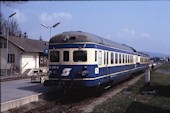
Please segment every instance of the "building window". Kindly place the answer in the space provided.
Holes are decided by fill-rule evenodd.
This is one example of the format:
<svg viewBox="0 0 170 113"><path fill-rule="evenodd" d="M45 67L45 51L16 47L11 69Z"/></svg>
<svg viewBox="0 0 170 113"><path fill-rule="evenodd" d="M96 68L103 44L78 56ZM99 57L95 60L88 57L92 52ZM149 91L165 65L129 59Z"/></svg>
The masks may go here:
<svg viewBox="0 0 170 113"><path fill-rule="evenodd" d="M0 42L0 48L7 48L7 43L5 42L6 43Z"/></svg>
<svg viewBox="0 0 170 113"><path fill-rule="evenodd" d="M4 48L7 48L7 43L2 43L4 44Z"/></svg>
<svg viewBox="0 0 170 113"><path fill-rule="evenodd" d="M2 48L2 42L0 42L0 48Z"/></svg>
<svg viewBox="0 0 170 113"><path fill-rule="evenodd" d="M42 55L40 58L40 64L44 64L44 60Z"/></svg>
<svg viewBox="0 0 170 113"><path fill-rule="evenodd" d="M63 60L65 61L69 61L69 52L68 51L64 51L63 54Z"/></svg>
<svg viewBox="0 0 170 113"><path fill-rule="evenodd" d="M15 61L15 55L13 54L8 54L8 63L14 63Z"/></svg>

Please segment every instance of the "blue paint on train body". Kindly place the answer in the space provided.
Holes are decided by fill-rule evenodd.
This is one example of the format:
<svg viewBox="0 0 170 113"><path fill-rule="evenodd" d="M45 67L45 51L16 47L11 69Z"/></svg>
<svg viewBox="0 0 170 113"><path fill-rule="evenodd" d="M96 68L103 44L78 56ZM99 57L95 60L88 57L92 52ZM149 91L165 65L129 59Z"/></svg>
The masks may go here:
<svg viewBox="0 0 170 113"><path fill-rule="evenodd" d="M110 52L128 54L129 61L129 64L123 63L112 66L109 65L108 68L105 63L104 65L103 64L103 57L102 60L102 66L106 67L98 67L97 60L96 64L91 65L83 64L84 63L83 61L81 65L77 65L76 66L77 62L72 61L72 65L63 65L61 59L60 62L53 62L49 63L49 70L51 73L49 76L49 80L54 81L67 83L72 84L72 83L76 86L87 87L91 87L110 82L116 83L123 80L124 79L129 78L129 76L133 73L138 72L144 70L148 68L148 63L144 62L147 64L140 64L143 62L137 62L140 57L143 58L141 57L149 58L149 56L140 52L137 51L133 48L129 46L123 44L119 44L103 38L98 36L83 32L79 32L79 31L75 32L72 31L68 32L64 32L55 36L50 39L49 44L49 52L52 51L60 51L60 49L64 49L64 51L68 49L68 51L71 49L79 50L80 49L88 48L87 51L91 49L93 49L93 54L95 54L94 50L95 51L99 51L97 54L101 51L102 51L101 56L106 53L107 53L107 58L106 59L111 57L108 57L108 52ZM80 73L84 71L82 70L87 70L88 73L84 76ZM115 53L114 60L116 56L116 54ZM119 60L118 57L117 55L117 60ZM135 62L137 64L132 64ZM73 56L69 56L72 57L73 60ZM97 55L92 55L95 56ZM62 64L60 65L57 64Z"/></svg>
<svg viewBox="0 0 170 113"><path fill-rule="evenodd" d="M48 77L51 79L55 79L59 81L64 82L71 83L72 81L77 88L77 86L86 87L91 87L106 83L112 81L115 83L116 83L123 80L124 79L129 78L130 75L135 72L143 70L145 68L139 68L146 66L147 68L146 64L144 65L138 63L136 64L126 64L118 66L106 67L99 68L99 73L97 74L95 74L95 68L98 68L97 64L93 65L50 65L48 66L52 68L48 69L52 72L50 76ZM49 49L53 49L53 48L57 49L64 48L92 48L104 50L109 51L118 52L128 54L136 55L140 56L137 53L120 50L113 48L111 48L104 46L96 44L58 44L54 45L49 45ZM70 73L68 76L61 76L65 68L71 68ZM83 69L84 66L88 70L88 74L86 76L82 76L78 73L81 72Z"/></svg>
<svg viewBox="0 0 170 113"><path fill-rule="evenodd" d="M136 71L141 71L149 67L147 66L149 65L142 65L141 63L141 67L142 68L138 67L136 69L134 64L130 65L116 66L109 67L105 67L99 68L99 72L98 74L95 74L95 68L98 68L98 66L96 65L50 65L50 69L51 73L49 77L51 79L56 79L59 81L70 83L68 82L74 82L74 84L77 88L77 86L87 87L91 87L99 85L107 82L112 81L115 83L116 83L123 80L124 79L129 78L129 76L133 73L138 72ZM65 68L71 68L70 73L68 76L61 76L62 73ZM88 71L88 74L85 76L80 75L79 72L81 72L85 66ZM56 68L58 69L54 69L54 67Z"/></svg>

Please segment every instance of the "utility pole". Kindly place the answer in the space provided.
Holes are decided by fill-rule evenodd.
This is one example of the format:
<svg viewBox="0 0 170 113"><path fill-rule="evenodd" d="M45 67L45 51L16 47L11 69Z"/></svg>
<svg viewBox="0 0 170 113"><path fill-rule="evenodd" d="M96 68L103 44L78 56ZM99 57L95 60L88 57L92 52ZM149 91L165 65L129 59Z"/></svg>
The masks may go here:
<svg viewBox="0 0 170 113"><path fill-rule="evenodd" d="M9 17L8 15L8 20L7 25L8 23L7 32L7 38L6 36L7 40L7 44L6 55L6 74L7 76L8 68L8 64L7 66L8 62L8 42L9 38L8 40L9 36L9 25L10 27L9 22L10 18L14 16L16 13L15 11L14 13L12 13Z"/></svg>

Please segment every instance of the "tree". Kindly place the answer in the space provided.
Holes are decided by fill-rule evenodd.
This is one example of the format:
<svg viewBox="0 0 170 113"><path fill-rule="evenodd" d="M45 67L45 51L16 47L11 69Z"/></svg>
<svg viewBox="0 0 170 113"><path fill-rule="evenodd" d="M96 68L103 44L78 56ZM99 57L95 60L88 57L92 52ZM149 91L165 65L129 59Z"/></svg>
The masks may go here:
<svg viewBox="0 0 170 113"><path fill-rule="evenodd" d="M3 14L1 13L0 12L1 17L0 15L1 24L0 22L1 26L0 24L1 32L1 34L5 36L7 35L7 31L9 28L9 35L14 36L19 36L21 32L21 31L17 22L15 19L11 19L11 22L10 20L8 25L8 21L5 19Z"/></svg>
<svg viewBox="0 0 170 113"><path fill-rule="evenodd" d="M0 30L2 31L0 31L2 35L6 35L7 31L7 29L8 25L6 20L5 19L3 14L1 12L0 14L0 19L1 21L0 26Z"/></svg>
<svg viewBox="0 0 170 113"><path fill-rule="evenodd" d="M20 29L18 24L16 20L12 19L11 20L8 24L7 18L6 20L2 12L1 11L1 5L5 5L7 7L11 7L17 5L15 4L20 4L25 2L27 1L1 1L0 4L0 36L1 34L5 36L7 35L7 31L9 28L9 35L18 36L22 35L22 31Z"/></svg>
<svg viewBox="0 0 170 113"><path fill-rule="evenodd" d="M2 4L8 7L11 7L16 5L17 4L21 4L25 2L26 2L26 0L24 1L1 1Z"/></svg>
<svg viewBox="0 0 170 113"><path fill-rule="evenodd" d="M12 19L12 20L9 25L10 25L9 28L9 35L17 36L16 35L18 36L20 34L17 34L21 31L20 30L18 26L18 22L17 24L16 20Z"/></svg>

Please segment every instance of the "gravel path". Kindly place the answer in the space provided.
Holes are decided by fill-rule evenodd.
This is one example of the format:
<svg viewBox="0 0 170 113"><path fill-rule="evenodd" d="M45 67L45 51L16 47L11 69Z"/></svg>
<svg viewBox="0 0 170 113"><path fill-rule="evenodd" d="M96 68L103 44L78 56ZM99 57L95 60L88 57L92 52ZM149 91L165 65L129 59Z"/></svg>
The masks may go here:
<svg viewBox="0 0 170 113"><path fill-rule="evenodd" d="M136 77L135 78L125 82L121 84L116 86L109 91L105 93L105 94L100 97L96 98L91 102L86 105L82 106L80 110L83 112L81 113L88 113L93 111L94 107L102 103L108 99L119 93L126 88L127 88L131 85L138 81L141 77L145 75L145 74L146 73L142 74Z"/></svg>

